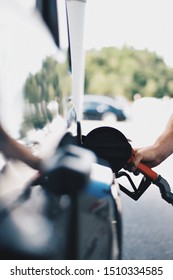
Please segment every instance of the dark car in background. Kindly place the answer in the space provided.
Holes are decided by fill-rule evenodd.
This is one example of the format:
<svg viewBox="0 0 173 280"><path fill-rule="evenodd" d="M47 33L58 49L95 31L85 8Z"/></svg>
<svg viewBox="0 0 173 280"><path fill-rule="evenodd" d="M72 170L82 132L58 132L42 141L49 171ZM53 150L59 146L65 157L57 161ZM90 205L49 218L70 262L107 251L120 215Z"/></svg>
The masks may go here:
<svg viewBox="0 0 173 280"><path fill-rule="evenodd" d="M94 120L108 120L123 121L127 118L124 111L119 106L113 98L106 96L95 95L91 95L87 94L89 95L84 95L83 114L83 119Z"/></svg>

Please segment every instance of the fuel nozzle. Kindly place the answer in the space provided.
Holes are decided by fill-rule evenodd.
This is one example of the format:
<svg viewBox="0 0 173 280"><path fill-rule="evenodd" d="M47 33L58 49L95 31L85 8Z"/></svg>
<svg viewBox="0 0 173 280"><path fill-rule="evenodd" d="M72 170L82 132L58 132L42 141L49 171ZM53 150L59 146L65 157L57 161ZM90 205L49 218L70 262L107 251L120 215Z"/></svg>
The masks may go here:
<svg viewBox="0 0 173 280"><path fill-rule="evenodd" d="M149 167L141 162L140 162L137 168L137 170L141 173L147 178L154 184L158 186L160 190L161 195L164 200L173 205L173 194L171 191L170 185L169 184L162 176L158 174ZM131 161L132 161L134 156L134 152L132 148L132 155L128 162L129 165Z"/></svg>
<svg viewBox="0 0 173 280"><path fill-rule="evenodd" d="M169 183L160 175L159 174L157 178L153 183L159 187L162 198L169 203L173 205L173 192L172 194L171 189Z"/></svg>

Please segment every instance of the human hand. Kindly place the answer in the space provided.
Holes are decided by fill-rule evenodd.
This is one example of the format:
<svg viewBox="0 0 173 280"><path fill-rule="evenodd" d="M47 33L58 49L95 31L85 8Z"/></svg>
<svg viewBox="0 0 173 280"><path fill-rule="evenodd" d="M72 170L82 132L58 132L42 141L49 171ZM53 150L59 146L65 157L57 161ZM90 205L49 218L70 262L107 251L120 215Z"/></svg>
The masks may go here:
<svg viewBox="0 0 173 280"><path fill-rule="evenodd" d="M154 146L151 146L143 148L139 148L134 150L134 157L129 167L129 170L135 173L140 162L142 162L146 165L152 168L160 164L162 160L160 156L159 155L157 148L153 145Z"/></svg>

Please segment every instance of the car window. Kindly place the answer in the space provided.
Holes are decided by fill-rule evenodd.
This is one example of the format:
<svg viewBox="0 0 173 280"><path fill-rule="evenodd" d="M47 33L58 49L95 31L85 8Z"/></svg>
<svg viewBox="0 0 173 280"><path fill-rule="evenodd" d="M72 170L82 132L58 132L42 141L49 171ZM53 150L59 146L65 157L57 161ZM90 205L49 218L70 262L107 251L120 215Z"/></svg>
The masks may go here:
<svg viewBox="0 0 173 280"><path fill-rule="evenodd" d="M105 112L103 111L108 110L109 106L110 105L104 104L106 103L92 101L90 102L85 101L84 104L84 110L96 110L101 113L101 112Z"/></svg>
<svg viewBox="0 0 173 280"><path fill-rule="evenodd" d="M99 104L98 102L84 102L84 110L89 110L87 109L95 110L96 108Z"/></svg>
<svg viewBox="0 0 173 280"><path fill-rule="evenodd" d="M99 105L98 103L97 110L100 114L101 113L107 110L108 110L109 106L107 104L101 103Z"/></svg>

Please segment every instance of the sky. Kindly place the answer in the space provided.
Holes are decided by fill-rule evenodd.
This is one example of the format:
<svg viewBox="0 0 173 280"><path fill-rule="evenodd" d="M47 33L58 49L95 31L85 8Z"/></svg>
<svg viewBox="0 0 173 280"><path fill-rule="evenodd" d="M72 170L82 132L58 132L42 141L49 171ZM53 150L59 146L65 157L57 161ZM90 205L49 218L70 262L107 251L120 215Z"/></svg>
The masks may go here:
<svg viewBox="0 0 173 280"><path fill-rule="evenodd" d="M137 49L147 49L155 52L164 59L164 60L169 66L173 67L173 13L172 15L173 7L173 0L87 0L86 4L85 25L85 49L95 48L98 49L107 46L123 47L123 45L132 46Z"/></svg>
<svg viewBox="0 0 173 280"><path fill-rule="evenodd" d="M173 9L173 0L86 0L85 15L85 50L93 48L99 49L105 46L110 46L121 47L124 45L131 46L137 49L147 49L155 52L164 59L164 60L169 66L173 67L173 17L172 13ZM24 0L26 1L15 0L26 4L24 6L31 6L36 1L32 0Z"/></svg>

